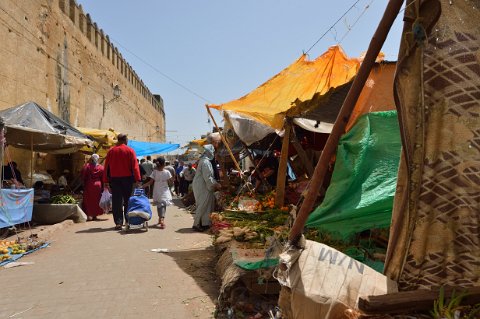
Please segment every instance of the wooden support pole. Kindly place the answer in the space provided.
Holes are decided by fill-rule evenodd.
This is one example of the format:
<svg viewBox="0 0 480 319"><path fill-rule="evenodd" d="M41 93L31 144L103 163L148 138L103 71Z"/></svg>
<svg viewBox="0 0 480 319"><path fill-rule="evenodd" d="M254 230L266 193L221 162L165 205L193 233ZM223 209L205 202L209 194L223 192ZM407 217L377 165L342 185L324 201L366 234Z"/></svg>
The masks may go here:
<svg viewBox="0 0 480 319"><path fill-rule="evenodd" d="M316 166L305 198L290 233L289 238L290 242L295 243L301 234L309 215L312 210L317 197L318 191L322 186L327 171L328 165L337 147L341 135L344 134L346 125L348 123L350 116L384 42L393 23L404 1L402 0L390 0L383 16L371 40L368 50L357 74L340 110L331 133L322 152L321 156Z"/></svg>
<svg viewBox="0 0 480 319"><path fill-rule="evenodd" d="M220 131L220 129L215 120L212 114L208 105L205 105L208 113L218 131L220 135L222 142L227 149L231 158L233 161L238 171L239 171L241 175L242 173L241 169L232 152L227 142L224 137Z"/></svg>
<svg viewBox="0 0 480 319"><path fill-rule="evenodd" d="M209 115L218 131L219 131L220 136L223 143L227 149L231 158L233 161L243 181L244 180L246 183L246 179L238 163L235 158L235 157L223 135L220 131L219 127L216 122L207 104L205 106ZM248 185L249 190L251 191L250 187Z"/></svg>
<svg viewBox="0 0 480 319"><path fill-rule="evenodd" d="M297 136L293 133L291 138L291 142L295 149L306 171L309 178L311 178L313 174L314 170L312 163L306 154L303 148L296 137Z"/></svg>
<svg viewBox="0 0 480 319"><path fill-rule="evenodd" d="M290 141L290 133L292 125L288 118L285 125L281 154L279 166L277 174L277 180L275 202L276 207L282 207L284 204L285 192L286 178L287 174L288 154L289 147Z"/></svg>

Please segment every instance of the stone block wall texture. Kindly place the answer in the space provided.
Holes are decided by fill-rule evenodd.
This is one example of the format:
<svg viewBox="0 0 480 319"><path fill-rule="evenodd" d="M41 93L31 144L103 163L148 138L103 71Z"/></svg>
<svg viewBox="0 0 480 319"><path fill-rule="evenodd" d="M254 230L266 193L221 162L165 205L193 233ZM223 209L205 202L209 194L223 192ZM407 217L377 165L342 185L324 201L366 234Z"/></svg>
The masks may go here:
<svg viewBox="0 0 480 319"><path fill-rule="evenodd" d="M165 140L165 117L162 98L158 95L153 95L107 36L75 0L1 0L0 5L0 64L0 109L8 108L31 100L41 105L75 126L106 129L113 128L117 131L127 133L131 139L160 142ZM51 169L58 164L58 160L43 161L44 169ZM121 88L120 98L113 100L113 89L116 84ZM14 150L16 157L32 156L20 151ZM21 162L19 167L29 171L27 163Z"/></svg>

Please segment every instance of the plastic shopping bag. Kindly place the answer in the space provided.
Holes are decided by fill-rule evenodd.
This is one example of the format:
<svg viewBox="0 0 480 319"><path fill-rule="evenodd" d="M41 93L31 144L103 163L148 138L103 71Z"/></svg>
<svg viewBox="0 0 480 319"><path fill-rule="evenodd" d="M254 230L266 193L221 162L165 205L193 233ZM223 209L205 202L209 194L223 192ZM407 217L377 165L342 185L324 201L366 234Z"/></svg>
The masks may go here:
<svg viewBox="0 0 480 319"><path fill-rule="evenodd" d="M106 189L105 188L101 196L101 198L99 203L99 207L103 209L104 213L108 213L111 209L112 205L112 196L110 192Z"/></svg>

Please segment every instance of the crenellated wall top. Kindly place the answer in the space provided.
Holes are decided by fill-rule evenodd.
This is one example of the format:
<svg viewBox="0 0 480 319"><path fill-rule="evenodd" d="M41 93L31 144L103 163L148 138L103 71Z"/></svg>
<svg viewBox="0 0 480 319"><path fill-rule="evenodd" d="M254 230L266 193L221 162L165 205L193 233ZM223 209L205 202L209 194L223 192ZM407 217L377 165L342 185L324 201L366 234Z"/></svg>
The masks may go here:
<svg viewBox="0 0 480 319"><path fill-rule="evenodd" d="M164 115L163 101L160 96L153 95L148 88L138 76L134 70L122 56L117 47L114 46L109 37L103 30L98 27L97 23L93 21L89 13L85 13L81 5L74 0L58 0L58 5L61 10L87 39L95 46L99 54L116 66L117 70L134 89L141 93L148 102L159 112Z"/></svg>

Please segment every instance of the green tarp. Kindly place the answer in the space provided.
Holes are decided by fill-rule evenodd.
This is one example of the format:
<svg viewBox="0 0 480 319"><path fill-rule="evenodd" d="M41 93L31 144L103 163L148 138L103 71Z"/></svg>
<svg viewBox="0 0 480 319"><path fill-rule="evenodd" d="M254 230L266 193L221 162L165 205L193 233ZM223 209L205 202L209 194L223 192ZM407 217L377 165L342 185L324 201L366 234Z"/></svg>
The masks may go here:
<svg viewBox="0 0 480 319"><path fill-rule="evenodd" d="M359 118L355 126L341 138L338 147L333 175L324 200L312 213L307 222L307 227L320 229L343 238L347 238L354 234L368 229L389 227L396 185L401 146L400 134L396 111L368 113Z"/></svg>
<svg viewBox="0 0 480 319"><path fill-rule="evenodd" d="M260 261L254 261L236 260L235 259L234 264L241 268L245 270L254 270L268 268L275 267L277 266L279 262L279 258L274 258L268 259L266 258Z"/></svg>

